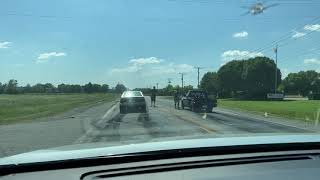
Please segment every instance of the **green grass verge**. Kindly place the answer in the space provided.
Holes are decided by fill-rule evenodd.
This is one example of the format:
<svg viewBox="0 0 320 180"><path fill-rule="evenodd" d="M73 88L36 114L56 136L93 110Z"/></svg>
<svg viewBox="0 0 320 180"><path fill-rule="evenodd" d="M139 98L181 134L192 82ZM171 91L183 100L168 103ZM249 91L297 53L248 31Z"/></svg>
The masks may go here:
<svg viewBox="0 0 320 180"><path fill-rule="evenodd" d="M311 120L315 120L317 116L317 112L320 108L320 102L319 100L307 101L252 101L222 100L218 100L218 107L237 109L248 111L252 111L263 114L266 112L272 115L274 115L287 118L300 119L307 120L307 119Z"/></svg>
<svg viewBox="0 0 320 180"><path fill-rule="evenodd" d="M9 95L0 95L0 124L7 124L17 122L19 121L32 120L37 118L50 116L55 115L59 113L65 112L78 107L93 104L102 101L106 102L115 100L119 96L115 94L100 94L44 94L46 95L38 94Z"/></svg>

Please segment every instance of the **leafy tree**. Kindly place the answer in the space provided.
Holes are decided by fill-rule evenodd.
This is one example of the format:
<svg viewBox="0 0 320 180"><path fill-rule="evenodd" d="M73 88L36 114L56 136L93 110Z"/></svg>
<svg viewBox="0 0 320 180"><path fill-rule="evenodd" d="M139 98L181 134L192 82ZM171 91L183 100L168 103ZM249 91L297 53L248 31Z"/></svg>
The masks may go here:
<svg viewBox="0 0 320 180"><path fill-rule="evenodd" d="M79 85L70 85L70 91L73 93L81 93L82 91L82 87Z"/></svg>
<svg viewBox="0 0 320 180"><path fill-rule="evenodd" d="M219 84L220 84L222 89L220 89L228 94L229 94L232 92L244 90L244 82L243 73L245 74L245 72L243 72L243 69L244 60L238 61L234 60L227 63L221 67L220 68L217 73L218 75Z"/></svg>
<svg viewBox="0 0 320 180"><path fill-rule="evenodd" d="M31 87L31 91L34 93L45 93L46 89L45 85L40 83L37 84Z"/></svg>
<svg viewBox="0 0 320 180"><path fill-rule="evenodd" d="M173 95L174 90L178 89L178 87L174 87L170 84L168 84L166 88L164 90L164 95L170 96Z"/></svg>
<svg viewBox="0 0 320 180"><path fill-rule="evenodd" d="M184 86L184 89L188 91L189 90L193 90L193 86L191 85L186 85L188 86Z"/></svg>
<svg viewBox="0 0 320 180"><path fill-rule="evenodd" d="M256 57L245 61L243 65L244 65L242 75L243 82L244 88L243 90L247 91L247 94L249 98L265 98L267 93L274 92L275 88L275 69L276 67L274 61L266 57ZM279 69L277 69L277 84L276 89L281 82L281 73Z"/></svg>
<svg viewBox="0 0 320 180"><path fill-rule="evenodd" d="M65 93L67 90L67 88L65 84L60 84L57 86L58 92L63 93Z"/></svg>
<svg viewBox="0 0 320 180"><path fill-rule="evenodd" d="M101 87L101 92L105 92L105 93L109 91L109 86L107 84L103 84Z"/></svg>
<svg viewBox="0 0 320 180"><path fill-rule="evenodd" d="M92 93L93 91L93 86L91 82L87 83L89 84L84 85L84 92L88 93Z"/></svg>
<svg viewBox="0 0 320 180"><path fill-rule="evenodd" d="M102 92L101 89L101 85L97 84L93 84L92 87L92 92Z"/></svg>
<svg viewBox="0 0 320 180"><path fill-rule="evenodd" d="M205 90L210 94L214 94L215 95L219 92L220 88L220 82L219 84L218 74L215 72L207 72L202 78L200 84L200 88L204 89Z"/></svg>
<svg viewBox="0 0 320 180"><path fill-rule="evenodd" d="M221 67L217 72L218 76L218 85L219 83L221 93L226 96L230 95L235 97L237 94L241 94L241 96L248 98L265 98L267 93L274 91L275 87L275 69L276 67L274 61L266 57L257 57L246 60L231 61ZM281 81L281 73L279 69L277 69L277 88ZM208 85L208 83L204 83L203 86Z"/></svg>
<svg viewBox="0 0 320 180"><path fill-rule="evenodd" d="M4 91L5 84L2 85L2 83L0 83L0 93L1 95Z"/></svg>
<svg viewBox="0 0 320 180"><path fill-rule="evenodd" d="M11 79L5 87L4 92L8 94L16 94L17 92L17 87L18 83L17 80Z"/></svg>
<svg viewBox="0 0 320 180"><path fill-rule="evenodd" d="M53 87L55 86L50 83L47 83L43 85L46 93L51 93L55 92L55 89L57 88Z"/></svg>
<svg viewBox="0 0 320 180"><path fill-rule="evenodd" d="M24 87L23 88L23 92L26 93L31 93L32 92L32 88L30 84L28 84Z"/></svg>
<svg viewBox="0 0 320 180"><path fill-rule="evenodd" d="M124 93L122 92L126 91L127 88L122 84L118 83L115 88L115 91L118 93Z"/></svg>
<svg viewBox="0 0 320 180"><path fill-rule="evenodd" d="M317 93L320 91L320 84L319 80L320 74L315 71L311 70L309 71L301 71L297 73L291 73L283 80L284 90L287 94L299 94L305 96L312 92Z"/></svg>

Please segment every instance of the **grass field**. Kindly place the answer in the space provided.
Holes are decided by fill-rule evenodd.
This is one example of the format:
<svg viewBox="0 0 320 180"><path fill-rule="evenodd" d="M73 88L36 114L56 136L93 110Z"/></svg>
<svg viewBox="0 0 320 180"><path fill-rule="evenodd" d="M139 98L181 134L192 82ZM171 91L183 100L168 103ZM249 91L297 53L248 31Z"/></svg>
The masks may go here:
<svg viewBox="0 0 320 180"><path fill-rule="evenodd" d="M25 94L23 95L0 95L0 124L6 124L26 120L31 120L37 118L43 117L50 116L70 110L77 107L88 105L96 103L100 101L112 101L118 96L114 94L59 94L61 95L53 94L48 94L44 95L40 94Z"/></svg>
<svg viewBox="0 0 320 180"><path fill-rule="evenodd" d="M218 107L222 107L226 108L237 109L248 111L252 111L263 114L266 112L269 114L287 118L302 119L307 120L307 119L311 120L315 120L317 116L317 112L320 108L320 102L319 100L309 101L247 101L225 100L218 100Z"/></svg>

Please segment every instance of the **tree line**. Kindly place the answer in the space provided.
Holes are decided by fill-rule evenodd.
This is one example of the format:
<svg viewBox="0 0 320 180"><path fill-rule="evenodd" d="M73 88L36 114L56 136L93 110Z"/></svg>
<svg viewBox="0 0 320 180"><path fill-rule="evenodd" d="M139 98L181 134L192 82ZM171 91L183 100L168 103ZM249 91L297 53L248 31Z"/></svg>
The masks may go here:
<svg viewBox="0 0 320 180"><path fill-rule="evenodd" d="M92 83L90 82L84 85L74 84L65 84L63 83L56 86L50 83L39 83L32 86L29 83L25 86L19 86L17 80L12 79L5 83L0 83L0 94L10 94L31 93L96 93L117 92L121 92L124 87L125 89L125 85L119 84L114 89L110 89L108 84L98 84Z"/></svg>
<svg viewBox="0 0 320 180"><path fill-rule="evenodd" d="M165 88L159 89L157 89L157 95L160 96L173 96L175 92L185 93L190 90L194 89L192 85L185 85L183 89L178 85L174 86L170 84L168 84ZM140 91L146 96L151 95L152 88L136 88L133 90Z"/></svg>
<svg viewBox="0 0 320 180"><path fill-rule="evenodd" d="M206 90L211 94L226 98L231 97L235 98L256 99L265 99L268 92L269 93L275 93L273 92L288 94L299 94L305 96L311 93L320 93L320 74L315 71L301 71L297 73L290 73L287 77L282 80L281 77L281 71L277 68L277 74L276 72L276 66L273 60L267 57L257 57L244 60L237 60L231 61L220 67L217 72L207 72L202 78L200 85L201 88ZM275 82L275 77L277 75L277 82Z"/></svg>
<svg viewBox="0 0 320 180"><path fill-rule="evenodd" d="M281 86L278 88L289 94L298 94L304 96L306 96L312 94L320 94L320 74L315 71L311 70L307 71L302 71L295 73L291 73L283 80Z"/></svg>

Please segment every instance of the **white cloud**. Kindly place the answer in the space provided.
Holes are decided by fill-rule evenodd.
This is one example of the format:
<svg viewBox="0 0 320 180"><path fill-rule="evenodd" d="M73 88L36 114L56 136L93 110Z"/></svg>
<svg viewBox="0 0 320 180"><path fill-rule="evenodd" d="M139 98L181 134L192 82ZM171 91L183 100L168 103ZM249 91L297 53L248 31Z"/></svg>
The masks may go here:
<svg viewBox="0 0 320 180"><path fill-rule="evenodd" d="M190 65L186 64L177 64L170 62L166 62L165 60L156 58L157 57L151 57L147 58L143 58L133 59L129 60L128 65L127 67L117 68L113 68L111 71L112 74L117 73L136 73L138 72L144 76L148 76L166 74L176 73L181 72L185 73L190 72L194 70L194 67Z"/></svg>
<svg viewBox="0 0 320 180"><path fill-rule="evenodd" d="M292 38L296 38L294 39L300 38L306 35L306 33L294 31L294 35L293 33Z"/></svg>
<svg viewBox="0 0 320 180"><path fill-rule="evenodd" d="M49 58L50 59L52 57L59 57L66 56L67 54L63 52L48 52L50 53L45 53L39 54L39 55L36 62L39 63L47 62Z"/></svg>
<svg viewBox="0 0 320 180"><path fill-rule="evenodd" d="M259 56L265 56L262 53L258 52L243 51L237 50L230 50L223 52L224 53L220 56L222 57L222 61L226 62L229 61L234 60L238 60L252 58Z"/></svg>
<svg viewBox="0 0 320 180"><path fill-rule="evenodd" d="M112 69L111 73L116 73L123 72L121 73L128 72L137 72L141 70L142 70L142 68L148 65L157 64L161 63L164 60L154 57L151 57L147 58L141 58L133 59L129 60L129 66L122 68L116 68Z"/></svg>
<svg viewBox="0 0 320 180"><path fill-rule="evenodd" d="M136 87L150 87L150 85L154 85L158 82L162 87L167 85L167 78L171 78L176 79L174 83L179 83L181 82L179 73L184 73L189 74L195 72L195 68L191 65L183 63L182 64L171 62L168 60L161 59L154 57L150 57L146 58L133 59L129 60L127 66L122 67L118 68L114 68L109 71L106 78L113 82L116 76L117 81L122 82L128 86L133 88ZM186 76L184 81L188 84L194 84L195 79L188 79L188 76Z"/></svg>
<svg viewBox="0 0 320 180"><path fill-rule="evenodd" d="M151 64L158 64L163 61L162 59L158 59L155 57L150 57L148 58L144 58L132 59L128 62L135 64L136 65L142 66L140 65Z"/></svg>
<svg viewBox="0 0 320 180"><path fill-rule="evenodd" d="M305 59L304 62L306 64L315 64L320 65L320 60L315 58L311 58L309 59Z"/></svg>
<svg viewBox="0 0 320 180"><path fill-rule="evenodd" d="M4 41L6 42L0 42L0 49L5 49L9 47L7 46L11 44L11 42Z"/></svg>
<svg viewBox="0 0 320 180"><path fill-rule="evenodd" d="M305 30L312 31L319 31L320 33L320 24L312 24L308 25L305 25L304 28Z"/></svg>
<svg viewBox="0 0 320 180"><path fill-rule="evenodd" d="M248 36L249 34L247 33L249 32L244 31L240 32L233 34L233 37L236 38L244 38Z"/></svg>

